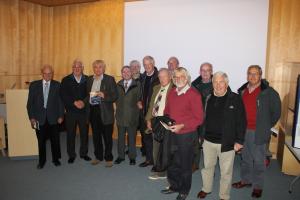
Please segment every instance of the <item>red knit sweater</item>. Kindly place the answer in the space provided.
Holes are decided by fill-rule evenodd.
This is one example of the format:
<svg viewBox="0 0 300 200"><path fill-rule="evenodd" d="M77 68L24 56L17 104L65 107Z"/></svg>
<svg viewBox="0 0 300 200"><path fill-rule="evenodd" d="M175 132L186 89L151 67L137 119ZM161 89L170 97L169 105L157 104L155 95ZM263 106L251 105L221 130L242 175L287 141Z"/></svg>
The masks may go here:
<svg viewBox="0 0 300 200"><path fill-rule="evenodd" d="M186 93L179 96L177 95L176 88L173 88L168 94L168 100L165 107L164 114L170 115L169 116L169 117L175 120L177 125L178 124L184 124L184 128L179 131L178 134L183 134L192 132L197 130L197 127L203 123L203 109L201 95L193 88L189 88L186 92Z"/></svg>
<svg viewBox="0 0 300 200"><path fill-rule="evenodd" d="M256 115L257 109L256 104L256 100L261 91L261 89L262 88L258 87L251 93L250 94L248 88L246 88L243 94L242 98L245 106L247 121L247 129L255 130L256 126Z"/></svg>

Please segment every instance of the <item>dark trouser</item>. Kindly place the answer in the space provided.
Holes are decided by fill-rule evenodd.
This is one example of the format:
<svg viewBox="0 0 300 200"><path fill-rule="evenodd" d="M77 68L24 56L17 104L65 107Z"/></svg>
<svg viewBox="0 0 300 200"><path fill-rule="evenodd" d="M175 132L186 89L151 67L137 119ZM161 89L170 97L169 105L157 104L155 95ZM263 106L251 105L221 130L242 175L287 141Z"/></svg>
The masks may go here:
<svg viewBox="0 0 300 200"><path fill-rule="evenodd" d="M192 133L182 134L172 134L172 145L174 146L175 150L173 153L171 160L171 163L167 170L167 177L170 184L171 189L183 194L188 194L190 190L191 186L192 178L192 174L193 152L193 147L194 141L196 137L197 132L190 132Z"/></svg>
<svg viewBox="0 0 300 200"><path fill-rule="evenodd" d="M242 151L241 173L241 178L243 182L248 183L252 183L254 188L259 189L263 189L265 168L266 168L264 161L265 161L266 151L266 144L258 145L255 144L255 131L251 130L247 130L247 131L245 135L244 147Z"/></svg>
<svg viewBox="0 0 300 200"><path fill-rule="evenodd" d="M136 157L136 127L128 127L118 126L118 157L122 159L126 158L125 157L125 141L126 131L128 134L128 153L129 159L135 159Z"/></svg>
<svg viewBox="0 0 300 200"><path fill-rule="evenodd" d="M141 137L141 150L142 154L146 154L145 149L144 136L146 128L145 120L142 112L140 112L139 115L139 123L138 130L140 131Z"/></svg>
<svg viewBox="0 0 300 200"><path fill-rule="evenodd" d="M104 158L107 161L111 161L113 160L112 149L112 142L113 124L104 125L102 122L101 116L101 112L99 108L99 106L91 106L90 113L90 120L93 133L94 152L96 159L100 160L101 162L103 159L103 151L102 136L103 138L105 147Z"/></svg>
<svg viewBox="0 0 300 200"><path fill-rule="evenodd" d="M39 163L40 165L44 165L46 161L46 142L49 137L51 143L52 161L56 161L61 158L60 143L59 137L58 126L57 124L53 125L51 125L49 124L47 119L46 118L45 124L40 126L40 130L36 130L37 140L38 140L39 158Z"/></svg>
<svg viewBox="0 0 300 200"><path fill-rule="evenodd" d="M143 117L143 121L140 124L140 130L142 137L142 144L144 149L143 149L146 156L146 161L153 162L153 141L152 132L150 131L146 131L146 122Z"/></svg>
<svg viewBox="0 0 300 200"><path fill-rule="evenodd" d="M75 158L76 156L75 149L75 145L76 127L78 123L80 134L80 156L82 157L87 155L88 151L88 126L86 113L73 113L69 112L67 113L66 114L66 119L67 139L67 151L70 158Z"/></svg>
<svg viewBox="0 0 300 200"><path fill-rule="evenodd" d="M201 127L198 127L197 134L198 132L197 137L194 144L194 153L193 164L194 166L199 168L200 160L201 156L201 152L203 140L200 141L201 137L202 139L204 134L204 130L203 126L199 126Z"/></svg>

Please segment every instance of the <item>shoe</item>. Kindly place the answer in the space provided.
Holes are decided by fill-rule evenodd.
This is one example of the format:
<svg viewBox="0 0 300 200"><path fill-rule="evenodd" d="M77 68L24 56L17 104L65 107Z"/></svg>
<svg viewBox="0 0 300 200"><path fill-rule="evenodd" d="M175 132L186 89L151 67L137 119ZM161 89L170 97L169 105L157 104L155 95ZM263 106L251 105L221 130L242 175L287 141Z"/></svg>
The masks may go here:
<svg viewBox="0 0 300 200"><path fill-rule="evenodd" d="M70 164L74 163L75 159L75 157L72 157L68 159L68 163Z"/></svg>
<svg viewBox="0 0 300 200"><path fill-rule="evenodd" d="M53 162L56 167L61 165L60 161L58 160L57 160L53 161Z"/></svg>
<svg viewBox="0 0 300 200"><path fill-rule="evenodd" d="M193 164L192 167L192 173L193 173L198 170L199 170L199 167L195 164Z"/></svg>
<svg viewBox="0 0 300 200"><path fill-rule="evenodd" d="M209 194L211 194L209 193L211 192L207 193L201 190L198 194L197 197L198 198L203 199Z"/></svg>
<svg viewBox="0 0 300 200"><path fill-rule="evenodd" d="M127 156L129 152L129 150L126 150L125 153Z"/></svg>
<svg viewBox="0 0 300 200"><path fill-rule="evenodd" d="M37 169L43 169L44 165L45 164L38 164L37 167Z"/></svg>
<svg viewBox="0 0 300 200"><path fill-rule="evenodd" d="M151 172L156 172L157 171L155 166L153 166L151 170Z"/></svg>
<svg viewBox="0 0 300 200"><path fill-rule="evenodd" d="M185 200L187 198L188 194L185 194L179 193L176 199L177 200Z"/></svg>
<svg viewBox="0 0 300 200"><path fill-rule="evenodd" d="M161 190L161 193L164 194L169 194L176 193L176 191L171 189L172 188L168 188L168 189Z"/></svg>
<svg viewBox="0 0 300 200"><path fill-rule="evenodd" d="M249 183L245 183L241 181L234 183L232 185L233 188L240 189L246 187L250 187L253 185Z"/></svg>
<svg viewBox="0 0 300 200"><path fill-rule="evenodd" d="M254 198L260 198L262 195L262 191L264 190L260 189L253 189L252 195L250 195Z"/></svg>
<svg viewBox="0 0 300 200"><path fill-rule="evenodd" d="M130 159L130 165L135 165L136 163L135 159Z"/></svg>
<svg viewBox="0 0 300 200"><path fill-rule="evenodd" d="M92 160L91 163L92 165L96 165L100 163L100 160L96 159Z"/></svg>
<svg viewBox="0 0 300 200"><path fill-rule="evenodd" d="M153 180L166 179L166 176L161 176L157 174L152 174L154 175L150 175L148 178L148 179Z"/></svg>
<svg viewBox="0 0 300 200"><path fill-rule="evenodd" d="M125 160L126 159L118 158L114 161L114 164L119 164Z"/></svg>
<svg viewBox="0 0 300 200"><path fill-rule="evenodd" d="M86 156L80 156L80 158L86 161L91 161L92 160L89 156L85 155Z"/></svg>
<svg viewBox="0 0 300 200"><path fill-rule="evenodd" d="M112 167L113 166L113 162L111 161L106 161L105 167L108 168Z"/></svg>
<svg viewBox="0 0 300 200"><path fill-rule="evenodd" d="M149 161L146 161L144 162L140 164L139 163L139 167L146 167L152 165L153 165L153 163Z"/></svg>

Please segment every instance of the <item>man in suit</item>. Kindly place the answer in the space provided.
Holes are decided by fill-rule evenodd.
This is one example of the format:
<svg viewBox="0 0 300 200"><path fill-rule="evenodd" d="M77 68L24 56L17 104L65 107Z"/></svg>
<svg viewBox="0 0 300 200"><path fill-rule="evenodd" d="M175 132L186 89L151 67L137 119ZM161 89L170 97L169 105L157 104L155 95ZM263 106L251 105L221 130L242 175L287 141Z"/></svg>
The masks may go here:
<svg viewBox="0 0 300 200"><path fill-rule="evenodd" d="M142 105L140 105L140 109L142 109L142 121L141 125L140 130L144 144L146 157L146 160L139 165L139 167L146 167L149 165L153 165L153 143L152 134L150 130L146 128L146 124L145 117L147 113L154 86L158 84L159 84L158 73L157 69L155 66L155 62L153 57L149 56L145 56L143 59L143 63L145 71L141 76L141 81L142 101Z"/></svg>
<svg viewBox="0 0 300 200"><path fill-rule="evenodd" d="M133 79L131 71L129 66L124 66L121 71L122 75L122 80L119 81L117 85L118 94L118 98L116 102L116 121L118 129L118 157L114 163L119 164L125 160L125 139L126 131L128 134L128 154L130 161L130 165L135 165L136 161L135 162L136 156L136 136L137 128L139 121L139 115L140 111L137 104L140 100L140 82Z"/></svg>
<svg viewBox="0 0 300 200"><path fill-rule="evenodd" d="M114 114L113 103L117 100L118 96L116 83L114 77L104 74L106 66L105 62L102 60L97 60L93 62L93 67L94 75L88 77L87 82L87 90L88 94L85 102L89 108L89 116L92 128L93 134L93 138L95 159L90 162L94 165L99 164L104 158L106 162L106 167L112 167L112 162L113 158L112 151L112 138L114 118ZM105 148L105 150L103 154L103 148L102 139L103 137Z"/></svg>
<svg viewBox="0 0 300 200"><path fill-rule="evenodd" d="M152 131L152 128L151 119L155 117L162 116L164 115L164 110L167 100L167 96L170 91L173 87L173 84L171 80L172 78L172 71L171 71L166 68L161 68L158 73L158 77L161 84L154 86L153 91L153 93L151 97L149 108L147 114L145 118L147 122L147 128ZM153 174L148 177L149 179L153 180L162 179L166 178L166 173L164 172L157 172L156 169L156 162L159 149L160 145L160 143L153 139L153 159L154 165Z"/></svg>
<svg viewBox="0 0 300 200"><path fill-rule="evenodd" d="M86 96L86 84L87 76L83 74L84 67L81 60L75 59L72 65L72 74L69 75L63 78L61 84L61 88L60 93L66 109L66 118L67 140L67 150L69 158L68 163L73 163L76 157L75 149L75 145L76 127L78 123L80 133L80 158L90 162L91 158L87 155L88 151L88 122L86 109L83 101Z"/></svg>
<svg viewBox="0 0 300 200"><path fill-rule="evenodd" d="M61 124L63 121L64 108L60 96L60 83L54 80L52 80L53 76L53 69L51 65L44 65L41 70L42 76L42 80L33 81L30 85L27 106L28 115L30 120L31 126L35 128L38 142L39 156L39 162L37 166L38 169L42 169L44 167L46 160L46 140L50 137L52 156L52 161L56 167L61 165L59 160L61 157L59 137L58 124Z"/></svg>

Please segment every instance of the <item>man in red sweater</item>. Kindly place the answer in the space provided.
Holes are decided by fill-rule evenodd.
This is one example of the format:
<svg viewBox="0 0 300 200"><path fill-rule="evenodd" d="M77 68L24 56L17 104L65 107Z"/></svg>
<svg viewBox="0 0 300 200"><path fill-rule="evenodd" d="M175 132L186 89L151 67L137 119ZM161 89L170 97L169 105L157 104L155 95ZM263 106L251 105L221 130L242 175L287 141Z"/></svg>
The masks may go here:
<svg viewBox="0 0 300 200"><path fill-rule="evenodd" d="M164 114L176 121L174 125L169 126L170 130L174 133L172 136L172 145L174 145L176 150L174 150L170 165L167 170L167 176L170 186L169 188L161 191L162 193L167 194L178 192L177 200L183 200L187 197L191 187L192 175L193 151L193 145L197 135L197 127L203 123L203 111L201 95L193 88L191 88L191 78L187 70L182 67L175 69L172 80L176 87L171 90L168 95L168 100L165 107Z"/></svg>

